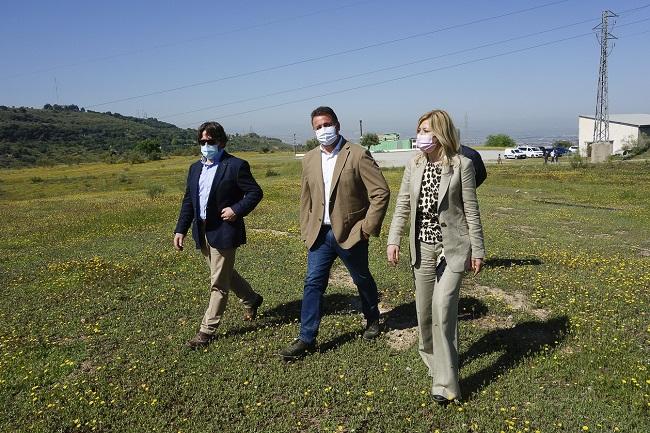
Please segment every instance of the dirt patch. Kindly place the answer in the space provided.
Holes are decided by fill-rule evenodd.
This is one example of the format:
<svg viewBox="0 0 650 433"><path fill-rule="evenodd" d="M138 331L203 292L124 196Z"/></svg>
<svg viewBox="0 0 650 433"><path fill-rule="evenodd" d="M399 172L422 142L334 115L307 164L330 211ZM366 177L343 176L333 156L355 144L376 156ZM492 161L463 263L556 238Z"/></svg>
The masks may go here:
<svg viewBox="0 0 650 433"><path fill-rule="evenodd" d="M529 226L514 226L513 228L518 231L521 232L528 234L536 234L536 230Z"/></svg>
<svg viewBox="0 0 650 433"><path fill-rule="evenodd" d="M413 346L418 340L418 331L416 326L411 328L401 329L392 329L386 333L387 342L390 348L400 351L404 351L407 350Z"/></svg>
<svg viewBox="0 0 650 433"><path fill-rule="evenodd" d="M518 310L522 310L527 312L542 320L546 320L550 314L548 310L532 307L526 295L520 292L509 293L499 288L484 286L473 286L475 287L467 289L469 293L480 297L483 296L491 296L507 304L511 309Z"/></svg>

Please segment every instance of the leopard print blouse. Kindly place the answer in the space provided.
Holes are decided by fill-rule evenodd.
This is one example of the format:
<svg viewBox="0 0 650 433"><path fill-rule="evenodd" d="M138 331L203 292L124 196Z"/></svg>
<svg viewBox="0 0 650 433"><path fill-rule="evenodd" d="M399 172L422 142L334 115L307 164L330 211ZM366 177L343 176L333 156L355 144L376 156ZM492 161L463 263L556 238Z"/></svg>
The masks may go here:
<svg viewBox="0 0 650 433"><path fill-rule="evenodd" d="M433 244L442 243L442 234L437 212L438 193L442 171L442 161L435 162L427 162L424 171L421 186L421 191L418 200L416 218L416 231L420 241Z"/></svg>

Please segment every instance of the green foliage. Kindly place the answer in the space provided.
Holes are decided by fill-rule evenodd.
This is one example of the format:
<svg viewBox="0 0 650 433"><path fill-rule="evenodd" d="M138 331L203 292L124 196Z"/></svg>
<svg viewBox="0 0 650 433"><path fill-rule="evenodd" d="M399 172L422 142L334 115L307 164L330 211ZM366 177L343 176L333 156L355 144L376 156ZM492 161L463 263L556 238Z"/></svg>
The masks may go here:
<svg viewBox="0 0 650 433"><path fill-rule="evenodd" d="M587 163L583 157L577 152L576 153L569 156L569 162L570 166L574 169L579 168L583 168L587 166Z"/></svg>
<svg viewBox="0 0 650 433"><path fill-rule="evenodd" d="M141 152L147 155L152 155L157 153L160 154L161 152L161 148L160 143L158 139L151 138L147 138L136 143L134 147L135 151Z"/></svg>
<svg viewBox="0 0 650 433"><path fill-rule="evenodd" d="M283 142L280 139L261 136L255 133L241 135L237 134L229 136L229 140L226 149L233 152L240 151L257 151L265 153L282 150L289 150L293 147Z"/></svg>
<svg viewBox="0 0 650 433"><path fill-rule="evenodd" d="M368 133L366 134L365 134L361 137L360 144L365 147L366 147L369 151L372 146L379 144L379 139L377 134L373 133Z"/></svg>
<svg viewBox="0 0 650 433"><path fill-rule="evenodd" d="M156 200L154 199L158 198L164 194L165 190L166 190L164 185L158 184L151 184L147 186L146 191L146 195L152 200Z"/></svg>
<svg viewBox="0 0 650 433"><path fill-rule="evenodd" d="M121 156L125 156L139 143L149 140L157 141L159 145L172 151L171 144L173 140L178 147L185 147L194 140L195 131L188 129L181 129L171 124L152 119L141 119L109 112L101 113L80 109L75 105L62 106L46 104L44 109L6 107L0 110L0 167L4 168L48 164L64 164L93 161L116 160ZM144 159L155 159L155 153L141 152L149 156Z"/></svg>
<svg viewBox="0 0 650 433"><path fill-rule="evenodd" d="M314 148L319 146L319 143L317 139L315 138L311 138L305 141L305 148L308 150L310 150Z"/></svg>
<svg viewBox="0 0 650 433"><path fill-rule="evenodd" d="M650 138L647 134L641 133L639 139L629 139L625 141L624 149L628 150L628 153L622 159L631 159L636 157L647 152L650 148Z"/></svg>
<svg viewBox="0 0 650 433"><path fill-rule="evenodd" d="M553 143L553 147L556 148L558 147L569 148L569 147L574 145L574 143L570 141L566 140L557 140Z"/></svg>
<svg viewBox="0 0 650 433"><path fill-rule="evenodd" d="M515 147L517 142L509 136L505 134L497 134L495 135L489 135L486 139L485 146L494 147Z"/></svg>

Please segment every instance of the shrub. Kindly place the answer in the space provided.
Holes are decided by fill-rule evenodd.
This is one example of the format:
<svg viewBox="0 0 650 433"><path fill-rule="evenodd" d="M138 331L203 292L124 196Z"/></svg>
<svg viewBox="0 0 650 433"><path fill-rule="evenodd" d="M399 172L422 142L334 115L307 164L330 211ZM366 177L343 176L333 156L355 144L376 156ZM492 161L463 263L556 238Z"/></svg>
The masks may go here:
<svg viewBox="0 0 650 433"><path fill-rule="evenodd" d="M574 169L579 168L584 168L586 167L586 163L583 157L582 157L577 153L575 154L570 156L569 158L569 162L570 166Z"/></svg>
<svg viewBox="0 0 650 433"><path fill-rule="evenodd" d="M272 169L268 169L266 172L266 177L280 176L278 175L280 174Z"/></svg>
<svg viewBox="0 0 650 433"><path fill-rule="evenodd" d="M509 136L505 134L497 134L495 135L489 135L486 140L485 145L491 147L515 147L517 142Z"/></svg>
<svg viewBox="0 0 650 433"><path fill-rule="evenodd" d="M39 183L43 182L43 179L40 177L36 176L32 176L30 179L32 183Z"/></svg>
<svg viewBox="0 0 650 433"><path fill-rule="evenodd" d="M163 195L165 191L165 187L163 185L155 184L151 184L147 186L146 193L148 197L152 200L154 200L159 197Z"/></svg>

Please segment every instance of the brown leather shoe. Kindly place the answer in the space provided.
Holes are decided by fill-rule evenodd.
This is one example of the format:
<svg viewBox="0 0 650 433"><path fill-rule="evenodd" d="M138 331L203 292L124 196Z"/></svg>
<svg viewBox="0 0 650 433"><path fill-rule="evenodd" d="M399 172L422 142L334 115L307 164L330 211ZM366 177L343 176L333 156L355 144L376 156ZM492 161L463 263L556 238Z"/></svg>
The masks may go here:
<svg viewBox="0 0 650 433"><path fill-rule="evenodd" d="M195 350L200 348L207 347L214 339L216 336L199 331L194 337L186 342L185 346L191 350Z"/></svg>
<svg viewBox="0 0 650 433"><path fill-rule="evenodd" d="M257 299L252 306L248 307L245 307L244 312L243 320L246 321L252 321L256 318L258 309L261 305L263 301L263 297L259 294Z"/></svg>

